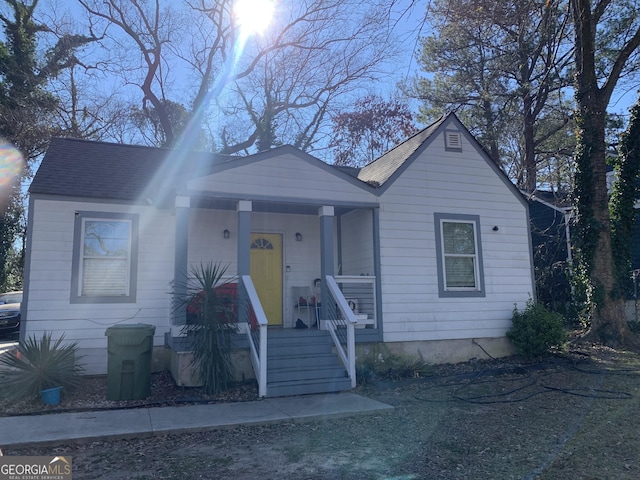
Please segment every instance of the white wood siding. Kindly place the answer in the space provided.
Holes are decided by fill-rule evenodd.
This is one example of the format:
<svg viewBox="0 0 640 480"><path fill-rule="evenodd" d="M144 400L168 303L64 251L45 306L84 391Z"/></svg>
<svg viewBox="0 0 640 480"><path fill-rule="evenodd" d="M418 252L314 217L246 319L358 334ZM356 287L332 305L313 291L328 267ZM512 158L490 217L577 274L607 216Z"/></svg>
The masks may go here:
<svg viewBox="0 0 640 480"><path fill-rule="evenodd" d="M189 236L188 259L190 266L196 266L202 263L219 262L228 266L226 274L232 276L237 274L237 212L227 210L212 210L191 208L189 222ZM230 231L230 239L224 239L222 235L225 229Z"/></svg>
<svg viewBox="0 0 640 480"><path fill-rule="evenodd" d="M509 327L514 304L522 308L533 293L527 210L463 135L463 152L449 152L444 150L444 140L441 133L388 189L380 198L380 230L384 335L385 341L438 340L503 336ZM485 297L439 298L434 225L434 213L478 215L480 220L484 273Z"/></svg>
<svg viewBox="0 0 640 480"><path fill-rule="evenodd" d="M252 196L292 198L310 200L321 200L329 199L333 202L347 201L352 202L373 202L377 200L375 195L324 169L298 157L289 154L279 157L266 159L243 166L229 169L213 175L189 181L188 188L193 191L210 191L235 195L244 194Z"/></svg>
<svg viewBox="0 0 640 480"><path fill-rule="evenodd" d="M348 213L342 216L341 221L342 249L342 261L341 270L336 273L346 275L374 275L373 227L372 216L372 211L369 209L360 209Z"/></svg>
<svg viewBox="0 0 640 480"><path fill-rule="evenodd" d="M295 300L292 295L292 287L312 287L314 279L320 277L320 221L318 216L253 212L251 216L251 231L257 233L282 234L283 242L283 320L285 328L291 327L295 324L294 311ZM224 265L228 265L227 276L237 275L237 213L233 211L195 209L191 211L190 222L189 261L190 265L197 265L201 262L220 262ZM222 233L226 227L230 232L230 239L224 239ZM301 233L302 241L298 242L295 237L295 233Z"/></svg>
<svg viewBox="0 0 640 480"><path fill-rule="evenodd" d="M51 332L54 339L64 334L66 339L79 342L80 352L89 354L84 360L88 373L106 373L106 350L107 344L106 329L112 325L124 323L142 323L156 326L154 345L164 345L164 333L169 330L171 305L170 284L173 278L174 244L174 219L169 212L159 211L153 207L113 205L102 203L84 203L39 199L34 201L31 235L31 254L29 284L27 312L27 335L41 336L43 332ZM136 302L117 304L71 304L70 299L75 211L88 211L139 214L139 235ZM104 349L104 353L92 354L95 349Z"/></svg>

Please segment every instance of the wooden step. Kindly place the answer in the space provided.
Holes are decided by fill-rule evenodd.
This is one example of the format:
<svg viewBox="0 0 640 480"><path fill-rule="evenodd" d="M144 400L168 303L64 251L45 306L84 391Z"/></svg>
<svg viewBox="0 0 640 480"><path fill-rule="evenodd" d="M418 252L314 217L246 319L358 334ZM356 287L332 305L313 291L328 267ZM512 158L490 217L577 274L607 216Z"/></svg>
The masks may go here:
<svg viewBox="0 0 640 480"><path fill-rule="evenodd" d="M326 379L337 379L346 377L347 373L343 366L336 365L334 366L330 366L313 368L281 369L269 369L267 376L267 383L269 384L278 382L295 381Z"/></svg>
<svg viewBox="0 0 640 480"><path fill-rule="evenodd" d="M347 378L341 378L337 379L332 379L328 380L324 379L300 381L295 381L268 383L267 390L267 397L273 397L325 393L331 393L343 391L351 389L351 381Z"/></svg>
<svg viewBox="0 0 640 480"><path fill-rule="evenodd" d="M317 393L327 393L348 390L352 387L344 366L338 356L333 350L334 344L328 332L315 329L275 329L268 332L267 372L267 396L271 397Z"/></svg>

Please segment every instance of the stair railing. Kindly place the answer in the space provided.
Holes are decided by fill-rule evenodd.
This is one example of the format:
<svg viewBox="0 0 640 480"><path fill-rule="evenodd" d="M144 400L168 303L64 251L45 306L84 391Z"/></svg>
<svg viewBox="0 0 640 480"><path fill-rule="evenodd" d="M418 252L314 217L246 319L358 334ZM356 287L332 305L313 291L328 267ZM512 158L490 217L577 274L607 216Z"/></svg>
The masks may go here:
<svg viewBox="0 0 640 480"><path fill-rule="evenodd" d="M338 355L343 363L351 381L351 387L355 389L356 383L355 354L355 326L357 320L353 312L350 308L334 277L332 276L325 276L326 283L337 310L329 315L333 318L326 319L326 325L335 345Z"/></svg>
<svg viewBox="0 0 640 480"><path fill-rule="evenodd" d="M255 374L258 381L258 393L259 397L265 397L267 393L267 328L268 322L250 275L242 275L241 279L248 301L248 305L250 310L247 314L246 333L250 348L250 355ZM252 308L255 318L255 325L252 325L250 312Z"/></svg>

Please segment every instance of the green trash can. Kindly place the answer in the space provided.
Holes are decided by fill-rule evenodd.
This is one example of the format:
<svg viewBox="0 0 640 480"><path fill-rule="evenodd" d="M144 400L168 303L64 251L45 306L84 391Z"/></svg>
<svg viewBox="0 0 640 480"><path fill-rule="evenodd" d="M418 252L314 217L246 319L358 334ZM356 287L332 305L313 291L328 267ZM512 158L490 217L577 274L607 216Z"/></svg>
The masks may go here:
<svg viewBox="0 0 640 480"><path fill-rule="evenodd" d="M150 395L151 377L151 359L153 347L153 338L156 326L144 324L124 324L110 327L106 330L105 334L108 338L107 399L112 400L130 400L143 399Z"/></svg>

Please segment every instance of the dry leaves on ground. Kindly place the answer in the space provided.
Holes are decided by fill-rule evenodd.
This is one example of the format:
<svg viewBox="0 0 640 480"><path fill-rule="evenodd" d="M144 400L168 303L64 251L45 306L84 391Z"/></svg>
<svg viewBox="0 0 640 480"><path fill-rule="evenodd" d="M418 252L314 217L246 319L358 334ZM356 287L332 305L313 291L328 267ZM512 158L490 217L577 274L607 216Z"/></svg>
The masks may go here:
<svg viewBox="0 0 640 480"><path fill-rule="evenodd" d="M73 391L67 392L63 390L60 403L54 406L45 405L40 398L34 398L17 401L11 401L4 399L0 399L0 416L12 416L26 414L51 413L65 411L76 411L98 409L132 408L203 403L222 403L257 400L257 387L255 382L248 382L235 384L228 390L220 394L210 395L205 394L200 387L177 387L169 372L164 372L151 374L151 383L150 394L147 398L138 400L107 400L107 375L83 377L81 386Z"/></svg>

